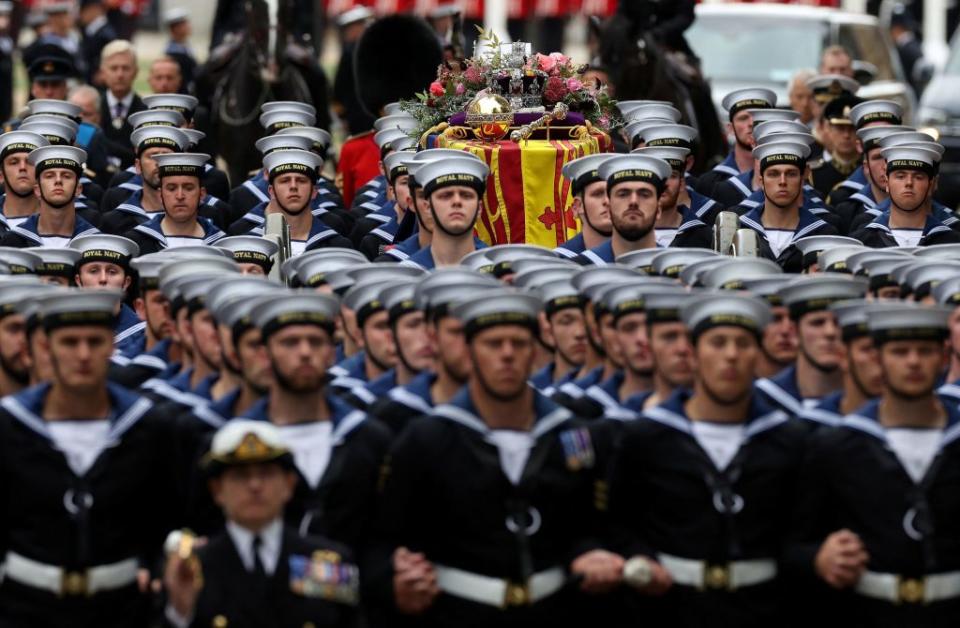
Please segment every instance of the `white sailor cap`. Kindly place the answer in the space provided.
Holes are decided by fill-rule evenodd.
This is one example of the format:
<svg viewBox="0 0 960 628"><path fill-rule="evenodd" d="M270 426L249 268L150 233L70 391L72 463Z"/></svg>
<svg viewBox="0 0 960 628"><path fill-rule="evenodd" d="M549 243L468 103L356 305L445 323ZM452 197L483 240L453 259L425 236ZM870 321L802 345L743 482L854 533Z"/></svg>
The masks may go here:
<svg viewBox="0 0 960 628"><path fill-rule="evenodd" d="M210 159L209 155L201 153L169 153L156 155L153 158L157 164L160 177L171 176L192 176L200 178L204 174L205 166Z"/></svg>
<svg viewBox="0 0 960 628"><path fill-rule="evenodd" d="M143 96L142 100L149 110L171 110L179 113L186 119L191 119L196 108L199 102L197 98L189 94L169 93L162 93Z"/></svg>
<svg viewBox="0 0 960 628"><path fill-rule="evenodd" d="M396 115L404 112L403 109L403 104L400 102L391 102L383 105L382 110L384 115Z"/></svg>
<svg viewBox="0 0 960 628"><path fill-rule="evenodd" d="M849 342L856 338L864 337L869 335L869 329L867 323L868 306L872 303L864 299L852 299L832 304L829 308L835 315L842 334L843 342Z"/></svg>
<svg viewBox="0 0 960 628"><path fill-rule="evenodd" d="M802 125L799 121L800 113L792 109L774 108L761 108L759 109L748 109L747 111L751 114L755 126L763 123L772 121L783 122L795 122Z"/></svg>
<svg viewBox="0 0 960 628"><path fill-rule="evenodd" d="M678 124L671 124L667 125L658 125L645 130L643 134L643 139L645 146L649 147L658 146L669 146L686 148L690 149L696 141L698 136L697 130L690 126Z"/></svg>
<svg viewBox="0 0 960 628"><path fill-rule="evenodd" d="M777 97L775 92L769 89L763 88L745 88L728 93L722 100L721 105L728 113L731 120L738 113L743 110L749 109L766 108L772 108L776 106Z"/></svg>
<svg viewBox="0 0 960 628"><path fill-rule="evenodd" d="M932 291L932 296L937 303L943 305L949 305L955 307L960 304L960 276L955 276L942 281L935 286Z"/></svg>
<svg viewBox="0 0 960 628"><path fill-rule="evenodd" d="M811 133L772 133L761 137L755 137L757 145L782 142L803 144L811 147L811 152L816 139Z"/></svg>
<svg viewBox="0 0 960 628"><path fill-rule="evenodd" d="M28 162L35 166L37 175L48 169L57 168L63 168L71 170L80 175L87 157L87 152L78 147L62 145L50 145L37 148L29 153Z"/></svg>
<svg viewBox="0 0 960 628"><path fill-rule="evenodd" d="M486 274L461 268L440 269L423 278L418 284L414 296L419 308L423 309L428 319L435 321L448 316L451 308L458 303L474 298L482 291L502 289L503 284Z"/></svg>
<svg viewBox="0 0 960 628"><path fill-rule="evenodd" d="M687 292L684 288L676 284L664 285L647 278L641 277L633 280L620 282L606 286L594 295L594 312L597 317L607 313L612 314L615 322L625 315L646 311L646 297L653 293L666 291L671 292Z"/></svg>
<svg viewBox="0 0 960 628"><path fill-rule="evenodd" d="M264 157L277 150L288 150L295 149L309 151L312 149L312 140L308 137L304 135L294 134L279 134L264 136L255 142L255 147ZM292 130L299 130L296 127Z"/></svg>
<svg viewBox="0 0 960 628"><path fill-rule="evenodd" d="M429 12L428 16L433 19L457 15L463 11L457 2L444 2L441 0L441 2L432 8Z"/></svg>
<svg viewBox="0 0 960 628"><path fill-rule="evenodd" d="M903 283L904 287L909 289L909 293L915 301L921 301L931 293L931 289L948 278L960 275L960 262L940 260L932 260L910 268L905 275Z"/></svg>
<svg viewBox="0 0 960 628"><path fill-rule="evenodd" d="M74 104L67 101L52 99L37 99L29 101L26 105L27 109L26 119L39 114L45 114L63 117L75 122L79 121L81 110L80 106Z"/></svg>
<svg viewBox="0 0 960 628"><path fill-rule="evenodd" d="M268 177L270 181L281 175L291 173L304 175L315 182L319 174L319 169L323 164L322 158L312 151L292 149L293 150L279 150L270 153L263 158L263 166L268 173Z"/></svg>
<svg viewBox="0 0 960 628"><path fill-rule="evenodd" d="M423 187L424 193L428 196L438 188L453 186L463 186L472 188L482 195L490 172L488 165L478 159L467 157L431 161L420 167L416 173L417 183Z"/></svg>
<svg viewBox="0 0 960 628"><path fill-rule="evenodd" d="M383 292L389 287L394 285L399 281L404 281L410 277L394 277L390 278L382 277L375 277L368 279L360 279L344 293L342 303L344 307L355 313L357 325L361 329L371 316L386 309L382 297Z"/></svg>
<svg viewBox="0 0 960 628"><path fill-rule="evenodd" d="M577 158L568 162L562 167L561 172L564 177L571 182L571 193L575 196L579 195L590 184L595 182L604 181L599 175L599 165L605 160L609 158L608 154L592 154Z"/></svg>
<svg viewBox="0 0 960 628"><path fill-rule="evenodd" d="M644 141L645 134L652 129L664 125L674 124L670 119L654 119L646 119L633 121L626 124L623 129L623 133L628 141L631 147L635 147Z"/></svg>
<svg viewBox="0 0 960 628"><path fill-rule="evenodd" d="M728 290L742 290L744 282L751 279L783 274L782 268L771 260L760 258L721 258L715 267L704 271L698 278L698 283L704 287Z"/></svg>
<svg viewBox="0 0 960 628"><path fill-rule="evenodd" d="M174 7L164 12L163 17L164 24L168 26L190 19L190 12L186 9L182 7Z"/></svg>
<svg viewBox="0 0 960 628"><path fill-rule="evenodd" d="M534 334L538 333L538 316L543 307L539 297L505 288L487 290L468 300L459 303L452 308L451 315L464 323L464 331L468 341L481 331L495 326L508 325L517 325L529 328Z"/></svg>
<svg viewBox="0 0 960 628"><path fill-rule="evenodd" d="M598 288L611 285L625 281L633 281L644 278L644 274L628 267L616 265L607 265L605 266L587 267L572 276L570 280L580 293L592 300L592 296Z"/></svg>
<svg viewBox="0 0 960 628"><path fill-rule="evenodd" d="M880 289L890 287L900 287L900 281L896 273L900 268L913 265L909 256L886 255L884 256L868 257L859 261L857 274L866 277L869 282L869 290L876 294Z"/></svg>
<svg viewBox="0 0 960 628"><path fill-rule="evenodd" d="M863 251L850 256L847 260L847 264L852 273L856 275L867 275L868 273L865 267L865 263L879 259L896 259L902 261L912 259L909 254L901 251L897 248L888 248L886 249L872 249Z"/></svg>
<svg viewBox="0 0 960 628"><path fill-rule="evenodd" d="M374 128L377 132L390 129L399 129L406 133L417 128L418 124L417 120L411 115L406 113L380 117L374 121Z"/></svg>
<svg viewBox="0 0 960 628"><path fill-rule="evenodd" d="M0 278L0 318L17 312L21 302L34 297L47 289L48 284L43 284L37 276L9 276L5 275Z"/></svg>
<svg viewBox="0 0 960 628"><path fill-rule="evenodd" d="M150 148L167 148L174 152L181 152L187 150L190 144L189 138L178 128L170 126L143 126L133 131L130 136L132 145L138 155Z"/></svg>
<svg viewBox="0 0 960 628"><path fill-rule="evenodd" d="M384 157L383 162L387 180L392 184L398 177L409 174L409 170L408 166L413 160L415 153L411 151L404 150L394 152Z"/></svg>
<svg viewBox="0 0 960 628"><path fill-rule="evenodd" d="M256 299L263 296L265 292L276 290L278 294L285 294L282 288L278 285L269 281L266 277L255 275L230 277L217 283L211 287L206 299L207 310L213 315L217 322L231 328L243 319L246 327L250 327L249 314Z"/></svg>
<svg viewBox="0 0 960 628"><path fill-rule="evenodd" d="M226 423L214 434L209 452L203 457L201 463L205 472L210 476L217 476L229 467L251 464L276 463L286 468L293 468L292 456L285 443L279 428L265 421L242 419L234 419Z"/></svg>
<svg viewBox="0 0 960 628"><path fill-rule="evenodd" d="M810 129L804 123L787 120L770 120L761 122L755 124L753 131L754 137L758 139L770 134L785 133L810 133Z"/></svg>
<svg viewBox="0 0 960 628"><path fill-rule="evenodd" d="M373 137L374 141L382 151L387 150L399 150L392 145L394 141L406 139L411 139L406 132L398 128L389 128L375 133Z"/></svg>
<svg viewBox="0 0 960 628"><path fill-rule="evenodd" d="M192 150L206 137L206 133L197 129L183 128L178 129L188 138L189 142L188 150Z"/></svg>
<svg viewBox="0 0 960 628"><path fill-rule="evenodd" d="M942 341L948 334L948 324L952 309L941 306L924 306L908 302L885 302L869 306L867 314L867 324L875 343L881 344L887 342L901 340L923 340Z"/></svg>
<svg viewBox="0 0 960 628"><path fill-rule="evenodd" d="M818 257L818 267L821 272L853 274L849 267L848 260L850 256L862 252L868 248L860 242L832 246L819 252Z"/></svg>
<svg viewBox="0 0 960 628"><path fill-rule="evenodd" d="M541 246L521 243L496 245L483 249L485 255L493 265L491 272L496 278L512 273L512 262L525 259L550 260L559 259L552 249Z"/></svg>
<svg viewBox="0 0 960 628"><path fill-rule="evenodd" d="M635 154L644 155L664 160L669 164L674 171L682 170L686 168L686 160L690 153L690 149L679 146L647 146L639 148L633 149L630 154Z"/></svg>
<svg viewBox="0 0 960 628"><path fill-rule="evenodd" d="M41 135L47 140L50 145L71 145L75 139L76 131L76 127L71 125L72 121L68 119L60 117L44 115L40 115L33 118L47 118L44 120L37 119L24 121L20 126L18 130L32 132Z"/></svg>
<svg viewBox="0 0 960 628"><path fill-rule="evenodd" d="M681 311L681 318L694 340L709 329L725 326L733 326L746 329L759 337L772 318L769 302L759 297L744 293L727 292L701 293L685 303Z"/></svg>
<svg viewBox="0 0 960 628"><path fill-rule="evenodd" d="M163 262L157 270L158 287L171 299L176 295L168 293L168 287L181 278L196 274L210 275L219 274L226 276L230 274L239 274L239 270L232 258L228 258L218 254L217 256L190 258L188 262L183 258L176 255L170 256ZM146 270L144 261L148 256L133 260L132 265L141 273Z"/></svg>
<svg viewBox="0 0 960 628"><path fill-rule="evenodd" d="M367 6L360 5L351 8L343 12L337 16L336 21L337 26L342 28L355 23L363 21L367 21L373 19L375 15L373 11Z"/></svg>
<svg viewBox="0 0 960 628"><path fill-rule="evenodd" d="M474 271L485 273L489 273L494 263L486 255L487 248L485 247L473 251L464 256L460 261L459 266L467 268Z"/></svg>
<svg viewBox="0 0 960 628"><path fill-rule="evenodd" d="M802 171L806 168L806 162L811 152L811 146L792 142L772 142L763 145L759 145L753 149L753 158L759 161L761 173L771 166L778 165L794 165Z"/></svg>
<svg viewBox="0 0 960 628"><path fill-rule="evenodd" d="M818 261L818 255L822 251L835 246L852 245L858 245L862 243L857 239L844 236L832 235L814 235L797 239L793 244L801 253L803 256L802 268L805 270Z"/></svg>
<svg viewBox="0 0 960 628"><path fill-rule="evenodd" d="M651 184L660 192L671 175L672 169L670 165L661 159L640 155L631 154L614 156L603 162L599 168L599 176L607 182L608 191L618 183L633 181L641 181Z"/></svg>
<svg viewBox="0 0 960 628"><path fill-rule="evenodd" d="M351 268L360 265L365 265L370 263L363 254L353 249L331 247L307 252L289 259L284 262L281 267L281 273L292 286L314 286L326 283L325 273L344 268ZM330 261L330 266L319 263L323 261Z"/></svg>
<svg viewBox="0 0 960 628"><path fill-rule="evenodd" d="M720 264L724 263L728 260L715 260L710 258L706 258L692 263L686 266L680 273L680 280L682 284L690 288L701 287L701 279L704 273Z"/></svg>
<svg viewBox="0 0 960 628"><path fill-rule="evenodd" d="M171 109L161 108L149 109L130 114L127 119L130 125L135 129L152 126L160 126L181 127L186 124L186 120L183 114L179 111Z"/></svg>
<svg viewBox="0 0 960 628"><path fill-rule="evenodd" d="M900 125L903 118L903 108L897 103L890 100L868 100L854 106L850 112L850 119L858 130L870 124L879 123L890 125Z"/></svg>
<svg viewBox="0 0 960 628"><path fill-rule="evenodd" d="M297 101L270 101L261 105L260 113L268 113L276 111L297 111L302 112L311 116L316 116L317 111L315 106L309 103Z"/></svg>
<svg viewBox="0 0 960 628"><path fill-rule="evenodd" d="M919 131L905 131L903 127L895 127L897 131L887 134L881 141L881 147L886 148L899 145L912 144L920 142L923 143L932 143L937 141L932 135L925 132Z"/></svg>
<svg viewBox="0 0 960 628"><path fill-rule="evenodd" d="M692 263L701 259L719 257L719 253L711 249L699 248L668 248L657 255L650 261L655 275L672 278L678 278L683 268Z"/></svg>
<svg viewBox="0 0 960 628"><path fill-rule="evenodd" d="M35 270L37 276L59 277L68 279L72 281L76 273L76 265L80 258L80 252L71 248L51 247L44 247L29 247L24 249L39 256L40 261ZM9 267L3 263L5 273L10 273ZM21 275L21 277L30 277L30 275Z"/></svg>
<svg viewBox="0 0 960 628"><path fill-rule="evenodd" d="M548 317L559 311L570 308L583 309L585 300L568 277L547 278L531 287L543 305L544 312Z"/></svg>
<svg viewBox="0 0 960 628"><path fill-rule="evenodd" d="M666 102L641 102L630 105L618 104L624 118L628 122L650 119L658 119L669 120L673 122L679 122L682 117L682 113L675 107L671 104Z"/></svg>
<svg viewBox="0 0 960 628"><path fill-rule="evenodd" d="M864 151L868 151L882 146L882 141L889 136L901 133L908 133L914 131L913 127L906 127L894 125L875 125L861 128L857 130L857 135L864 147ZM925 138L921 141L930 141L932 138L924 133Z"/></svg>
<svg viewBox="0 0 960 628"><path fill-rule="evenodd" d="M858 82L854 79L844 75L834 74L821 74L811 78L806 82L806 86L813 92L814 98L818 103L825 104L837 97L844 95L852 96L856 94L860 86Z"/></svg>
<svg viewBox="0 0 960 628"><path fill-rule="evenodd" d="M868 288L868 282L863 278L840 275L820 275L800 276L784 286L780 293L784 303L788 308L792 319L797 320L809 313L824 310L834 302L857 298L863 298Z"/></svg>
<svg viewBox="0 0 960 628"><path fill-rule="evenodd" d="M262 113L259 119L261 126L266 130L268 134L272 134L279 130L284 128L314 126L316 122L315 115L306 111L284 108L277 108Z"/></svg>
<svg viewBox="0 0 960 628"><path fill-rule="evenodd" d="M336 297L328 294L321 294L311 290L290 290L281 298L267 299L254 306L250 313L251 322L262 331L265 340L272 334L285 326L309 324L320 326L332 334L340 308L340 302Z"/></svg>
<svg viewBox="0 0 960 628"><path fill-rule="evenodd" d="M782 306L782 299L779 292L786 283L792 280L793 276L785 274L756 277L744 280L740 289L762 298L768 302L772 307L777 307Z"/></svg>
<svg viewBox="0 0 960 628"><path fill-rule="evenodd" d="M223 249L229 252L237 264L255 264L263 269L265 273L269 273L273 265L273 259L279 251L279 246L272 240L263 237L248 235L239 235L222 238L214 243L215 247Z"/></svg>
<svg viewBox="0 0 960 628"><path fill-rule="evenodd" d="M94 325L113 328L118 308L123 298L123 293L118 290L88 290L77 288L62 288L38 295L40 315L43 327L48 331L62 327Z"/></svg>
<svg viewBox="0 0 960 628"><path fill-rule="evenodd" d="M303 136L309 138L312 143L311 149L315 151L323 153L328 149L332 142L332 135L327 131L314 126L304 126L302 127L294 127L278 130L275 135L279 136L290 135Z"/></svg>
<svg viewBox="0 0 960 628"><path fill-rule="evenodd" d="M33 131L15 130L0 135L0 160L10 154L24 152L32 152L33 150L42 146L47 146L51 143L43 136Z"/></svg>
<svg viewBox="0 0 960 628"><path fill-rule="evenodd" d="M391 325L395 324L399 319L408 314L422 310L415 298L415 292L418 282L412 279L398 282L391 285L383 290L381 298L388 313L388 320Z"/></svg>
<svg viewBox="0 0 960 628"><path fill-rule="evenodd" d="M881 153L887 163L887 174L899 170L913 170L927 173L931 177L936 176L941 157L935 150L907 145L900 145L882 149Z"/></svg>
<svg viewBox="0 0 960 628"><path fill-rule="evenodd" d="M407 171L410 176L409 185L413 188L422 188L422 186L416 178L416 174L423 165L430 162L442 159L453 158L461 158L465 157L472 158L482 161L478 156L473 153L457 149L441 148L430 149L409 153L412 155L406 162Z"/></svg>
<svg viewBox="0 0 960 628"><path fill-rule="evenodd" d="M77 263L77 268L84 264L91 262L106 262L115 264L127 269L131 260L139 255L139 246L131 239L116 235L99 233L99 234L82 235L74 238L68 243L68 247L80 252L80 259Z"/></svg>
<svg viewBox="0 0 960 628"><path fill-rule="evenodd" d="M616 257L615 261L616 265L628 268L643 274L653 274L652 259L661 252L661 248L652 248L628 252Z"/></svg>

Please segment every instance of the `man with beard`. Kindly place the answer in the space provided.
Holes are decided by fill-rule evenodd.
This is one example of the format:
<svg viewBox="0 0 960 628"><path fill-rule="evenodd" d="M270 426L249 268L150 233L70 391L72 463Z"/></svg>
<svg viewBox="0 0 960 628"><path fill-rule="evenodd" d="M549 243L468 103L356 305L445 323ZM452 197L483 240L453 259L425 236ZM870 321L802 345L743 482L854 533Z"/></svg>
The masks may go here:
<svg viewBox="0 0 960 628"><path fill-rule="evenodd" d="M960 607L960 547L957 494L952 488L960 468L956 426L960 417L955 403L944 403L935 392L944 365L943 342L947 334L948 309L904 303L887 303L871 306L866 316L883 377L883 394L841 421L837 427L820 430L813 438L798 482L799 492L790 520L791 532L785 554L799 575L843 593L807 598L815 608L829 602L837 622L881 627L906 625L924 627L948 625Z"/></svg>
<svg viewBox="0 0 960 628"><path fill-rule="evenodd" d="M456 305L453 313L464 325L471 372L467 385L449 403L436 407L429 417L410 424L395 442L384 474L376 550L376 590L382 601L422 626L577 626L593 609L581 592L605 592L615 583L623 567L621 559L602 550L594 535L599 514L593 493L607 454L588 427L527 385L533 363L540 301L532 296L498 289ZM567 570L580 578L565 590Z"/></svg>
<svg viewBox="0 0 960 628"><path fill-rule="evenodd" d="M828 395L816 406L802 409L798 416L814 425L837 425L845 415L852 414L862 406L880 395L883 390L883 378L876 347L870 335L867 320L869 302L857 299L837 302L829 307L835 314L841 332L844 348L840 366L843 376L843 389Z"/></svg>
<svg viewBox="0 0 960 628"><path fill-rule="evenodd" d="M566 163L562 169L562 175L570 182L573 201L571 208L581 225L581 233L553 250L564 257L573 258L587 250L601 245L611 237L611 228L609 204L606 188L606 182L600 178L598 169L600 164L611 156L604 154L597 154L581 157Z"/></svg>
<svg viewBox="0 0 960 628"><path fill-rule="evenodd" d="M466 351L462 322L451 316L450 311L456 304L474 297L478 292L503 287L498 281L487 275L465 269L439 269L420 280L414 293L414 302L424 313L429 338L435 354L434 370L417 375L408 385L395 388L389 391L386 396L372 405L368 414L383 421L397 434L415 417L429 413L435 406L446 403L465 385L469 376L469 361Z"/></svg>
<svg viewBox="0 0 960 628"><path fill-rule="evenodd" d="M634 613L657 625L765 627L782 616L786 589L779 577L779 559L804 447L803 431L783 412L765 405L752 388L762 330L769 320L768 305L760 298L748 295L712 294L695 297L685 304L680 315L690 334L694 372L693 389L680 388L664 403L643 413L643 419L626 423L610 480L610 516L615 526L616 547L626 559L623 580L635 590L628 598Z"/></svg>
<svg viewBox="0 0 960 628"><path fill-rule="evenodd" d="M337 375L331 382L331 390L347 398L357 389L381 377L397 364L396 347L389 324L389 315L381 298L382 292L394 284L400 277L388 279L378 278L363 279L363 275L359 275L356 284L349 288L343 296L342 304L345 332L354 337L360 352L345 361L357 360L360 365L360 369L348 369L344 366L347 372Z"/></svg>
<svg viewBox="0 0 960 628"><path fill-rule="evenodd" d="M489 168L484 162L472 157L435 160L418 168L416 178L423 187L434 222L434 231L430 245L421 249L410 258L400 263L430 270L439 267L458 265L463 257L477 248L472 231L481 210L481 200L489 173Z"/></svg>
<svg viewBox="0 0 960 628"><path fill-rule="evenodd" d="M587 352L587 333L584 310L585 306L585 299L568 279L556 279L537 286L536 293L544 305L540 320L541 337L554 348L552 361L531 376L530 383L545 395L550 396L555 390L557 385L571 380L583 367Z"/></svg>
<svg viewBox="0 0 960 628"><path fill-rule="evenodd" d="M753 166L752 151L756 144L752 134L753 118L748 109L773 108L776 104L777 96L772 90L761 88L748 88L729 93L723 98L722 107L728 111L729 119L727 126L727 134L734 136L734 146L724 161L699 177L695 190L705 196L711 198L717 185L729 178L751 170Z"/></svg>
<svg viewBox="0 0 960 628"><path fill-rule="evenodd" d="M881 154L886 161L887 181L891 205L889 210L876 218L853 235L866 245L875 248L918 246L928 246L945 243L960 242L960 235L932 214L932 196L937 184L941 156L937 151L921 146L907 144L882 149Z"/></svg>
<svg viewBox="0 0 960 628"><path fill-rule="evenodd" d="M270 200L264 208L264 217L277 213L284 217L290 230L291 250L294 257L307 251L331 247L352 248L348 239L341 235L312 213L311 204L317 193L316 183L323 160L313 152L295 149L272 151L264 157L263 164L268 174ZM263 235L265 225L261 224L247 232L252 235Z"/></svg>
<svg viewBox="0 0 960 628"><path fill-rule="evenodd" d="M39 291L37 287L42 285L35 277L25 276L14 279L6 278L0 281L0 397L17 393L24 389L29 383L28 355L26 325L26 317L17 310L17 306L24 300L36 295Z"/></svg>
<svg viewBox="0 0 960 628"><path fill-rule="evenodd" d="M199 215L200 204L205 192L201 181L208 155L196 153L170 153L153 155L159 170L161 202L165 211L128 231L124 235L137 243L143 255L170 248L214 243L225 235L212 221Z"/></svg>
<svg viewBox="0 0 960 628"><path fill-rule="evenodd" d="M867 280L845 276L812 275L797 278L784 285L779 293L796 327L799 351L795 365L772 377L758 380L756 386L766 397L768 402L795 416L805 407L815 406L826 396L843 388L843 373L840 368L843 357L843 348L835 313L828 308L831 304L838 301L863 298L867 289Z"/></svg>
<svg viewBox="0 0 960 628"><path fill-rule="evenodd" d="M663 159L671 166L671 174L667 181L659 201L660 213L655 226L657 244L661 247L696 248L713 248L713 229L701 219L701 215L710 216L714 201L706 198L687 188L685 183L686 161L690 152L688 148L668 146L652 146L648 143L646 147L633 151L633 153Z"/></svg>
<svg viewBox="0 0 960 628"><path fill-rule="evenodd" d="M354 388L346 398L354 405L365 410L395 388L409 385L420 374L432 370L434 366L434 351L427 332L427 325L423 309L417 306L414 294L417 285L417 281L406 281L384 288L380 295L386 314L396 355L396 361L393 367L361 388Z"/></svg>
<svg viewBox="0 0 960 628"><path fill-rule="evenodd" d="M659 201L671 172L671 166L661 159L640 155L630 155L610 157L599 166L599 176L606 181L613 232L610 240L594 248L586 250L575 260L582 265L603 265L613 263L616 258L628 252L658 247L654 227L660 213Z"/></svg>
<svg viewBox="0 0 960 628"><path fill-rule="evenodd" d="M39 210L39 200L35 194L36 177L34 166L28 161L28 154L38 147L50 145L48 141L41 135L28 131L12 131L0 135L0 182L5 192L0 202L0 223L7 229L19 226Z"/></svg>
<svg viewBox="0 0 960 628"><path fill-rule="evenodd" d="M882 155L881 140L896 133L902 132L903 127L888 125L886 126L870 126L857 131L857 135L862 147L862 170L866 183L832 208L838 219L837 229L842 233L852 233L881 213L876 206L889 198L887 187L886 162Z"/></svg>
<svg viewBox="0 0 960 628"><path fill-rule="evenodd" d="M85 151L76 147L51 145L37 148L28 154L28 162L35 167L37 181L33 191L39 200L39 211L21 224L0 236L0 245L21 248L39 246L63 247L76 236L97 233L97 229L78 215L75 203L81 189L79 179L86 156Z"/></svg>
<svg viewBox="0 0 960 628"><path fill-rule="evenodd" d="M244 418L268 421L279 427L284 443L291 450L299 476L296 491L285 513L286 521L304 531L328 537L346 544L359 552L372 522L377 481L390 436L388 429L330 393L325 386L335 353L333 335L339 304L335 297L314 293L290 292L283 296L268 295L257 300L250 313L250 320L261 332L264 349L273 374L268 394L240 416Z"/></svg>
<svg viewBox="0 0 960 628"><path fill-rule="evenodd" d="M178 153L186 151L190 143L189 139L181 130L171 126L150 125L138 128L131 135L131 142L135 151L134 169L143 182L141 188L130 195L125 201L103 215L100 225L104 233L121 234L162 214L164 210L160 190L161 185L158 164L154 157L161 154Z"/></svg>
<svg viewBox="0 0 960 628"><path fill-rule="evenodd" d="M803 183L807 170L806 162L810 152L809 146L791 142L780 142L774 141L757 147L753 153L757 160L764 194L764 203L739 217L740 224L755 231L757 235L760 256L774 261L787 272L799 272L802 267L802 254L793 243L801 238L814 235L835 235L837 230L804 206Z"/></svg>

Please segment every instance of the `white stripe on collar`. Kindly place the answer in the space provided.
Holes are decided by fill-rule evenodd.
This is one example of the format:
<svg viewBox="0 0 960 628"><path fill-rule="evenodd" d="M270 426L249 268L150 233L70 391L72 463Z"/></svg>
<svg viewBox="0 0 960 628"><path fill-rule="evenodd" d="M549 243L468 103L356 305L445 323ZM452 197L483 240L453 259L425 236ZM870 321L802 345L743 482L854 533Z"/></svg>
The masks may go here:
<svg viewBox="0 0 960 628"><path fill-rule="evenodd" d="M586 250L580 255L582 255L591 261L595 265L600 266L604 266L609 264L597 255L597 254L590 250Z"/></svg>
<svg viewBox="0 0 960 628"><path fill-rule="evenodd" d="M803 410L802 404L780 386L768 378L761 378L755 382L755 387L764 392L776 402L780 404L796 416Z"/></svg>
<svg viewBox="0 0 960 628"><path fill-rule="evenodd" d="M143 331L146 327L146 322L142 321L130 326L121 332L115 335L114 340L115 344L119 343L134 335Z"/></svg>
<svg viewBox="0 0 960 628"><path fill-rule="evenodd" d="M270 200L268 195L262 192L251 180L247 180L241 185L246 189L262 202Z"/></svg>
<svg viewBox="0 0 960 628"><path fill-rule="evenodd" d="M420 397L414 394L402 387L396 387L388 392L388 396L395 401L401 404L426 414L432 412L432 407Z"/></svg>

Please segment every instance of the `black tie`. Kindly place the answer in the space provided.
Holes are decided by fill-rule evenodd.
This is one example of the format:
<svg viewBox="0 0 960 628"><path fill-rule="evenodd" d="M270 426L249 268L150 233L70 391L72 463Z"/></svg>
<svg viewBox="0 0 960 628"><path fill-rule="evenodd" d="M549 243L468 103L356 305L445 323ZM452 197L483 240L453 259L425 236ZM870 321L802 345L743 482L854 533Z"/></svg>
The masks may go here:
<svg viewBox="0 0 960 628"><path fill-rule="evenodd" d="M253 551L253 574L261 578L266 579L267 575L260 555L260 551L263 543L262 538L258 535L254 536L252 545Z"/></svg>

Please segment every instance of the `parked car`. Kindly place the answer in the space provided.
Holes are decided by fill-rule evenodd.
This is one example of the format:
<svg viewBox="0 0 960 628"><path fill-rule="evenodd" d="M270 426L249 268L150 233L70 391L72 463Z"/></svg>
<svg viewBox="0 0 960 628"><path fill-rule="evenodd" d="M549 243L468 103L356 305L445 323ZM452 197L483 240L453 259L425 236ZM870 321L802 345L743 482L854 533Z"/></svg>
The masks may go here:
<svg viewBox="0 0 960 628"><path fill-rule="evenodd" d="M777 93L779 106L788 106L787 86L794 73L802 69L817 70L822 51L832 45L841 45L852 54L856 67L875 74L870 82L862 86L858 94L865 98L893 99L904 107L906 124L911 120L917 99L904 77L895 48L886 31L879 26L876 17L820 7L774 4L735 4L701 4L696 7L696 20L687 32L688 42L701 59L704 74L711 82L713 97L722 119L726 117L719 103L727 93L743 87L768 87Z"/></svg>
<svg viewBox="0 0 960 628"><path fill-rule="evenodd" d="M949 206L956 208L960 203L960 100L957 96L960 90L960 36L955 36L951 42L950 51L946 64L933 78L927 86L922 97L916 118L917 126L935 136L946 148L940 171L940 182L937 194L938 199Z"/></svg>

